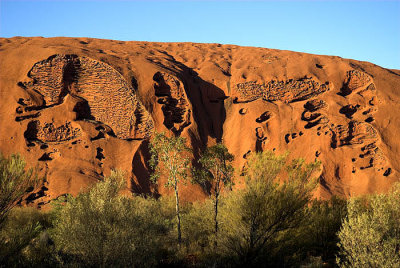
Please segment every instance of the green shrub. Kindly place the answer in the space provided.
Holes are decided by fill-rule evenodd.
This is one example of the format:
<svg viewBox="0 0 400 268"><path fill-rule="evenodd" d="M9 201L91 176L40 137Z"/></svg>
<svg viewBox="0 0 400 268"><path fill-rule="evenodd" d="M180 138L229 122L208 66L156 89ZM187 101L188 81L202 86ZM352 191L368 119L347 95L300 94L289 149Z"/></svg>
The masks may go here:
<svg viewBox="0 0 400 268"><path fill-rule="evenodd" d="M36 173L33 169L26 169L26 162L17 154L5 158L0 152L0 265L5 264L8 266L14 266L25 265L29 258L34 257L30 254L34 249L33 240L41 233L42 229L41 220L39 222L40 214L34 210L28 209L14 209L17 204L28 192L33 190L39 183L39 179Z"/></svg>
<svg viewBox="0 0 400 268"><path fill-rule="evenodd" d="M183 214L183 231L184 239L186 250L190 255L194 255L197 258L201 258L209 253L209 252L213 247L213 243L215 233L213 221L214 213L214 205L212 200L210 199L201 202L196 202L194 203L186 209L186 213Z"/></svg>
<svg viewBox="0 0 400 268"><path fill-rule="evenodd" d="M4 264L8 267L34 266L37 265L50 265L55 262L52 258L52 252L53 248L47 234L46 229L50 227L50 219L48 214L39 211L33 208L14 208L10 213L0 232L0 264Z"/></svg>
<svg viewBox="0 0 400 268"><path fill-rule="evenodd" d="M32 189L39 184L39 180L36 174L33 169L26 169L26 164L19 154L15 154L8 157L4 157L0 152L0 228L6 219L8 214L11 210L23 196L27 194L27 189L34 190Z"/></svg>
<svg viewBox="0 0 400 268"><path fill-rule="evenodd" d="M340 250L337 260L338 265L342 267L400 267L400 185L398 182L388 194L378 194L363 198L351 198L348 204L348 214L338 235L340 241L338 245Z"/></svg>
<svg viewBox="0 0 400 268"><path fill-rule="evenodd" d="M129 198L118 194L123 187L123 177L121 173L112 172L111 176L98 183L89 192L80 194L75 198L68 198L66 203L57 208L52 237L63 261L67 263L73 263L86 266L98 266L102 267L109 266L154 266L163 258L163 236L168 233L168 225L162 215L162 209L159 202L153 199L140 197Z"/></svg>
<svg viewBox="0 0 400 268"><path fill-rule="evenodd" d="M228 260L234 260L234 265L245 266L269 266L281 264L286 257L289 253L282 251L284 245L290 238L293 231L301 227L305 217L307 205L311 199L311 193L315 186L315 180L311 180L311 176L318 167L320 163L305 164L303 160L295 160L286 166L286 156L276 156L268 151L251 155L246 173L247 183L245 189L232 192L225 201L225 205L221 207L221 219L220 248L222 255ZM285 169L286 179L279 180L279 176Z"/></svg>

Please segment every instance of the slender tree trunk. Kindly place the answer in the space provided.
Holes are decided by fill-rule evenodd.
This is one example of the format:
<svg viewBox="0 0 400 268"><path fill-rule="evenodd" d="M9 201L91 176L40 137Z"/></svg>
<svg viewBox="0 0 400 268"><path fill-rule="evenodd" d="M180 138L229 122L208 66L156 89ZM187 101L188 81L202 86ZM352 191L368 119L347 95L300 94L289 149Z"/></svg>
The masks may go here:
<svg viewBox="0 0 400 268"><path fill-rule="evenodd" d="M219 188L220 181L221 180L217 179L215 187L215 197L214 210L214 214L215 232L214 249L218 248L217 247L218 241L218 231L219 227L218 216L218 211L220 187ZM216 175L219 176L218 171L216 171Z"/></svg>
<svg viewBox="0 0 400 268"><path fill-rule="evenodd" d="M218 206L219 198L217 194L215 202L215 209L214 207L215 211L214 219L215 223L215 232L217 235L218 231L218 218L217 220L218 212Z"/></svg>
<svg viewBox="0 0 400 268"><path fill-rule="evenodd" d="M181 237L181 227L180 214L179 199L178 190L178 186L176 182L174 189L175 188L176 205L176 209L177 225L177 229L178 243L180 246L182 238Z"/></svg>
<svg viewBox="0 0 400 268"><path fill-rule="evenodd" d="M219 225L218 221L218 217L217 219L218 213L218 206L219 196L217 193L215 197L216 199L215 198L214 210L214 214L215 230L215 236L214 247L217 248L218 234L218 227L219 229L218 223Z"/></svg>

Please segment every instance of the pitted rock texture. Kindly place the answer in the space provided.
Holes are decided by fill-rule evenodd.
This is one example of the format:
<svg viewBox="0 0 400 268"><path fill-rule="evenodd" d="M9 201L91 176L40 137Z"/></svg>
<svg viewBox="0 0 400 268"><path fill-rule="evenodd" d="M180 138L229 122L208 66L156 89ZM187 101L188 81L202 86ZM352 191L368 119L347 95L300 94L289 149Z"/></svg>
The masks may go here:
<svg viewBox="0 0 400 268"><path fill-rule="evenodd" d="M332 129L332 148L335 148L346 145L354 145L363 144L369 141L376 141L378 137L377 132L370 124L361 122L354 121L350 121L348 125L344 126L340 125L336 126Z"/></svg>
<svg viewBox="0 0 400 268"><path fill-rule="evenodd" d="M329 90L329 82L321 83L311 78L303 78L297 80L291 79L284 81L277 81L273 80L260 84L254 82L246 82L237 84L236 86L239 96L236 101L239 102L249 102L261 98L266 101L277 101L279 100L287 103L305 100L321 94Z"/></svg>
<svg viewBox="0 0 400 268"><path fill-rule="evenodd" d="M359 90L363 89L367 86L372 86L368 89L370 90L374 90L375 88L373 84L370 83L372 83L372 79L369 75L364 72L357 70L349 70L346 75L346 79L341 90L343 95L348 95Z"/></svg>
<svg viewBox="0 0 400 268"><path fill-rule="evenodd" d="M122 139L149 138L153 129L153 122L150 115L138 99L132 88L122 76L117 71L107 64L102 62L85 57L79 57L75 55L54 55L43 61L36 63L27 75L33 79L32 82L23 84L26 88L30 88L42 95L44 100L43 108L63 103L63 98L68 94L78 97L84 100L83 107L87 103L86 109L77 106L78 116L82 119L90 119L105 123L111 127L115 135Z"/></svg>
<svg viewBox="0 0 400 268"><path fill-rule="evenodd" d="M329 119L326 115L326 110L328 107L325 101L317 99L313 99L304 104L304 111L302 114L301 119L307 122L305 126L306 130L307 129L311 128L317 125L325 125L325 126L329 123Z"/></svg>
<svg viewBox="0 0 400 268"><path fill-rule="evenodd" d="M81 129L76 127L72 127L71 122L66 122L64 125L56 126L52 123L44 123L44 125L41 125L41 121L35 120L29 123L26 131L25 136L28 141L37 140L44 142L61 142L71 140L80 136L81 134Z"/></svg>
<svg viewBox="0 0 400 268"><path fill-rule="evenodd" d="M71 56L65 56L55 55L50 57L46 60L36 63L28 73L28 77L32 78L34 82L24 85L27 86L31 86L34 91L38 92L42 95L45 102L44 105L49 106L62 103L62 97L66 95L67 83L70 81L65 81L64 77L65 69L67 62L73 59Z"/></svg>
<svg viewBox="0 0 400 268"><path fill-rule="evenodd" d="M322 100L317 99L313 99L313 100L308 101L304 106L305 109L311 112L314 112L323 108L326 108L327 106L326 102Z"/></svg>

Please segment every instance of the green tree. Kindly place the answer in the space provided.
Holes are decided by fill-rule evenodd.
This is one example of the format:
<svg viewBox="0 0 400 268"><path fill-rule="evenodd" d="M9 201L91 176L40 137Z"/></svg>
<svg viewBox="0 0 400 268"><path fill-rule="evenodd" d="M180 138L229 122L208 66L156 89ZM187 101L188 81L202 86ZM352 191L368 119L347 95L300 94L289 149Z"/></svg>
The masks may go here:
<svg viewBox="0 0 400 268"><path fill-rule="evenodd" d="M337 259L338 265L342 267L400 267L400 183L397 183L389 193L385 194L377 194L362 198L353 198L348 201L348 214L342 225L342 227L338 235L340 241L338 244L340 250Z"/></svg>
<svg viewBox="0 0 400 268"><path fill-rule="evenodd" d="M66 201L58 204L55 209L54 222L54 228L51 235L63 261L67 264L73 264L85 266L97 266L101 267L112 266L155 266L162 258L163 254L164 236L169 230L162 214L162 210L159 202L151 198L136 197L131 198L118 194L124 186L124 178L120 172L112 172L110 177L105 178L103 182L98 183L86 193L79 194L76 198L68 197Z"/></svg>
<svg viewBox="0 0 400 268"><path fill-rule="evenodd" d="M27 194L28 190L32 190L37 187L40 181L36 173L33 169L26 169L26 164L19 154L14 154L9 157L4 157L0 152L0 228L6 219L10 211L16 206L17 202L23 198Z"/></svg>
<svg viewBox="0 0 400 268"><path fill-rule="evenodd" d="M214 246L217 247L219 225L218 216L219 202L221 191L224 187L231 187L233 183L233 179L234 169L232 164L234 157L228 150L224 144L219 143L206 149L199 159L199 163L201 166L201 168L195 170L195 180L199 183L203 185L207 184L207 183L211 184L212 190L211 188L210 194L212 198L214 207L214 215L213 219L214 223L214 231L215 239Z"/></svg>
<svg viewBox="0 0 400 268"><path fill-rule="evenodd" d="M179 198L179 184L186 181L189 169L189 164L190 162L189 157L186 153L191 150L186 145L186 139L182 137L168 137L163 133L155 133L149 145L151 156L149 163L153 170L154 171L151 177L152 182L156 182L161 175L165 175L167 178L166 187L170 187L174 189L176 204L177 234L178 244L181 244L182 240L181 229L181 220Z"/></svg>
<svg viewBox="0 0 400 268"><path fill-rule="evenodd" d="M312 196L312 192L317 182L310 177L317 169L320 163L305 164L304 160L297 159L286 165L287 155L276 156L270 152L251 154L245 174L246 184L244 189L234 192L227 198L226 203L221 212L222 216L221 241L225 256L236 261L236 264L244 266L267 266L267 261L279 246L280 240L285 238L285 234L289 231L300 227L304 219L306 208Z"/></svg>

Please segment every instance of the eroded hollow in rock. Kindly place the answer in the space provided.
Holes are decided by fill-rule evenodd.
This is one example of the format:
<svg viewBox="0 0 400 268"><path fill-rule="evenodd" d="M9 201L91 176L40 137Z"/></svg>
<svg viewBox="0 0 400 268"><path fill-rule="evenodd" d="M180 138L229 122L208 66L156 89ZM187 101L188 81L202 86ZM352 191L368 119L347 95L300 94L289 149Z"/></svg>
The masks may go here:
<svg viewBox="0 0 400 268"><path fill-rule="evenodd" d="M342 114L346 115L347 118L352 119L352 117L358 110L360 106L361 105L353 105L349 104L349 105L344 106L338 111Z"/></svg>
<svg viewBox="0 0 400 268"><path fill-rule="evenodd" d="M256 119L257 124L258 123L262 123L269 120L272 116L272 113L268 111L267 111L263 113Z"/></svg>
<svg viewBox="0 0 400 268"><path fill-rule="evenodd" d="M186 127L191 124L190 117L190 107L188 99L182 83L175 77L167 73L157 72L153 77L154 83L155 96L158 97L158 103L163 104L162 109L164 116L164 124L167 128L171 130L176 134L180 133Z"/></svg>

